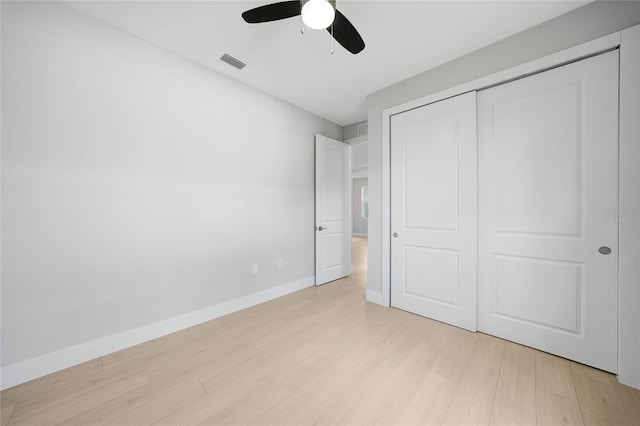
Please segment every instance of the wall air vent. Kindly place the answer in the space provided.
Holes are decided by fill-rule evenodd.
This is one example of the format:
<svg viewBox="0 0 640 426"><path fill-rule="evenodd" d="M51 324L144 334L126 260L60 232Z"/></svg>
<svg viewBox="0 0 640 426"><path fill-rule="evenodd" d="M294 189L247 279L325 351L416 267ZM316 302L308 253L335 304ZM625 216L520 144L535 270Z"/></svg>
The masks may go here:
<svg viewBox="0 0 640 426"><path fill-rule="evenodd" d="M366 122L362 123L357 125L357 136L364 136L368 134L368 123Z"/></svg>
<svg viewBox="0 0 640 426"><path fill-rule="evenodd" d="M225 53L220 59L222 61L240 70L246 66L246 64L239 60Z"/></svg>

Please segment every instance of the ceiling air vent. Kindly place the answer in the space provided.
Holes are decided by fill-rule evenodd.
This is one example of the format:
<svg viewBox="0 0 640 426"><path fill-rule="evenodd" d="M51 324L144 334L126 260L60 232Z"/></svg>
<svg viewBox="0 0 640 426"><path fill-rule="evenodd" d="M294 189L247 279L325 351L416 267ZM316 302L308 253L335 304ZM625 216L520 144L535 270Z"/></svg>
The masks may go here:
<svg viewBox="0 0 640 426"><path fill-rule="evenodd" d="M238 69L243 69L246 65L246 64L239 60L225 53L220 59L222 61Z"/></svg>
<svg viewBox="0 0 640 426"><path fill-rule="evenodd" d="M367 122L363 122L365 123L358 124L357 127L357 136L363 136L368 134L368 126Z"/></svg>

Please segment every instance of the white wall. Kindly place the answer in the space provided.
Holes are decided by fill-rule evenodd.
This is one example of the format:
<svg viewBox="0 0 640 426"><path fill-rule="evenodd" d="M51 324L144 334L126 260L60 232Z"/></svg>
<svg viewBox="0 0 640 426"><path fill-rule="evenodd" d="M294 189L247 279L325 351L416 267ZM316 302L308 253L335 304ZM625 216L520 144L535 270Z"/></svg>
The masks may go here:
<svg viewBox="0 0 640 426"><path fill-rule="evenodd" d="M620 161L619 166L624 178L620 180L619 195L619 231L619 250L620 254L619 263L619 335L620 339L619 356L619 380L627 384L640 388L640 189L640 123L638 119L640 112L640 24L622 32L622 42L620 54L620 88Z"/></svg>
<svg viewBox="0 0 640 426"><path fill-rule="evenodd" d="M383 198L382 166L383 152L382 134L383 130L383 110L438 92L577 45L640 23L640 2L614 1L597 1L552 20L433 69L429 70L370 95L368 101L369 183L370 212L368 250L368 280L367 299L384 304L382 284L383 280L383 257L382 212L389 204ZM640 372L637 353L631 355L636 360L627 361L626 365L635 364L630 375L635 378L627 383L640 384ZM633 344L637 350L639 344L637 336ZM630 329L638 329L634 323Z"/></svg>
<svg viewBox="0 0 640 426"><path fill-rule="evenodd" d="M355 236L366 236L368 232L368 221L366 218L362 218L361 203L362 187L367 186L368 184L368 179L366 178L354 178L353 183L352 196L353 200L352 211L352 224L353 222L352 231Z"/></svg>
<svg viewBox="0 0 640 426"><path fill-rule="evenodd" d="M255 294L263 295L313 284L314 267L314 133L342 140L342 128L56 3L2 2L2 347L3 387L30 368L38 369L55 358L50 369L81 361L83 357L100 354L171 329L171 319L233 301ZM159 323L166 325L132 337L127 331ZM253 276L250 265L259 264L260 274ZM285 259L285 269L277 270L277 259Z"/></svg>
<svg viewBox="0 0 640 426"><path fill-rule="evenodd" d="M364 136L357 136L344 141L350 144L351 148L352 175L353 181L352 196L353 200L352 213L352 231L355 236L366 236L368 233L368 219L361 218L361 188L368 185L368 148L367 135ZM345 136L348 130L350 134L355 134L355 130L359 123L344 127Z"/></svg>
<svg viewBox="0 0 640 426"><path fill-rule="evenodd" d="M352 176L355 178L368 177L368 144L366 140L363 142L355 143L351 144L352 160Z"/></svg>
<svg viewBox="0 0 640 426"><path fill-rule="evenodd" d="M366 124L366 119L365 121L361 121L344 127L343 132L344 139L348 142L348 140L352 139L356 139L360 137L366 137L367 134L365 126L360 130L365 130L365 131L358 134L359 127L363 124Z"/></svg>

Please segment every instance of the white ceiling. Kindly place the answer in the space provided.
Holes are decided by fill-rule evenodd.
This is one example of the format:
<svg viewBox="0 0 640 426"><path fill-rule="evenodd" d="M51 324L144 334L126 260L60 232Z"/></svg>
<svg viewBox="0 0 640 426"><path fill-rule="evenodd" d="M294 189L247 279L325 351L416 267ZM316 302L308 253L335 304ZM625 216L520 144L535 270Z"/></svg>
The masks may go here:
<svg viewBox="0 0 640 426"><path fill-rule="evenodd" d="M338 0L337 7L356 27L366 43L365 51L353 56L336 43L334 55L330 55L331 37L326 31L307 30L301 35L299 17L262 24L246 24L241 17L241 12L272 1L97 1L63 2L71 7L219 72L344 126L366 119L366 96L380 89L582 6L588 1L386 1ZM225 52L248 64L240 71L218 60Z"/></svg>

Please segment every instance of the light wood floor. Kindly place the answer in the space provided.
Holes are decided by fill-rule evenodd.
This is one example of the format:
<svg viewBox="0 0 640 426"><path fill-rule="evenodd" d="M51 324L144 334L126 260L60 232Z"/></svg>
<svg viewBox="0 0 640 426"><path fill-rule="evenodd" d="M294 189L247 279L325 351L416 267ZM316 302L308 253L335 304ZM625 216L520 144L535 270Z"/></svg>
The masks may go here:
<svg viewBox="0 0 640 426"><path fill-rule="evenodd" d="M613 375L480 333L472 333L408 313L365 302L366 239L356 238L353 276L318 288L310 288L120 352L2 391L2 425L129 425L226 424L249 425L340 424L350 425L395 424L535 424L640 425L640 391L619 384Z"/></svg>

